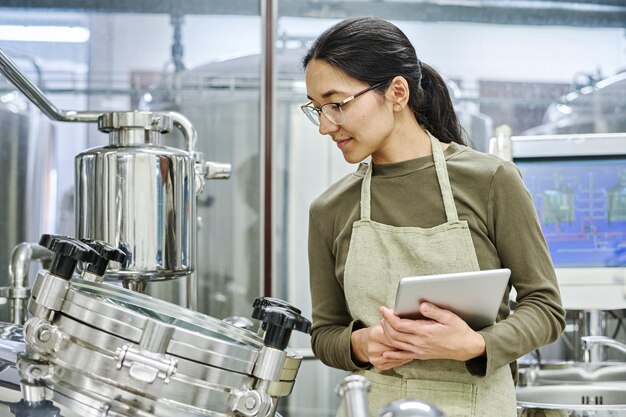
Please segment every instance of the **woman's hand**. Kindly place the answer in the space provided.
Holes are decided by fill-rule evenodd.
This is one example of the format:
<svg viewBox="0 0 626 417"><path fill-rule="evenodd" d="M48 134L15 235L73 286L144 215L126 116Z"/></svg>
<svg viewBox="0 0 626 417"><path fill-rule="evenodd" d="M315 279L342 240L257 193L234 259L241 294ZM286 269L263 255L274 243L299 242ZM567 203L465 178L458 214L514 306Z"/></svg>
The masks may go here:
<svg viewBox="0 0 626 417"><path fill-rule="evenodd" d="M377 370L387 370L404 364L409 362L414 358L400 358L386 357L385 353L396 350L392 345L390 340L386 336L380 323L371 327L360 329L353 332L351 338L351 347L353 358L360 362L367 363L371 363Z"/></svg>
<svg viewBox="0 0 626 417"><path fill-rule="evenodd" d="M473 330L460 318L452 312L437 307L429 303L422 303L419 310L426 319L416 320L402 319L394 315L392 311L384 307L380 309L383 316L381 324L388 344L394 348L384 352L383 357L388 360L421 359L451 359L461 361L465 361L485 354L485 342L482 336Z"/></svg>

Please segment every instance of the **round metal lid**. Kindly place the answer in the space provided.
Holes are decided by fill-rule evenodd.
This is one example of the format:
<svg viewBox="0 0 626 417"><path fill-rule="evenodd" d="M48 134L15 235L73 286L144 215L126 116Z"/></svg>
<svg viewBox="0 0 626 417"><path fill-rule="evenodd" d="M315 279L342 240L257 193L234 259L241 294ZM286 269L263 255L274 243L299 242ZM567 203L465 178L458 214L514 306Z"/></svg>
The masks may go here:
<svg viewBox="0 0 626 417"><path fill-rule="evenodd" d="M262 339L253 332L239 328L217 319L150 296L108 284L78 280L72 282L61 309L61 313L91 327L137 344L145 349L167 354L217 367L247 374L251 373L263 343ZM81 335L73 335L79 339Z"/></svg>

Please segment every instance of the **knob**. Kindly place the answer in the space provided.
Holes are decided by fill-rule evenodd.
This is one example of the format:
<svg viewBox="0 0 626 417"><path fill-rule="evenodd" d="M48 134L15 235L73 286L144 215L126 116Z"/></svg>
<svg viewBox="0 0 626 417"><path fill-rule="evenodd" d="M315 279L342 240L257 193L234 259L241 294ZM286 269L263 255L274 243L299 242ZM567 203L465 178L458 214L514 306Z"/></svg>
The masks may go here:
<svg viewBox="0 0 626 417"><path fill-rule="evenodd" d="M297 308L283 300L277 298L267 297L257 297L253 303L253 307L252 318L262 320L263 312L267 307L280 307L299 315L301 314L301 310ZM266 330L266 323L262 321L261 328L262 330Z"/></svg>
<svg viewBox="0 0 626 417"><path fill-rule="evenodd" d="M283 350L287 347L292 330L300 331L309 334L311 327L311 322L299 314L285 308L277 306L269 306L261 310L260 317L254 317L261 320L266 331L264 339L264 344L269 347Z"/></svg>
<svg viewBox="0 0 626 417"><path fill-rule="evenodd" d="M262 312L265 308L270 307L280 307L293 312L298 315L301 314L301 310L298 309L292 305L283 300L277 298L267 297L257 297L253 303L253 309L252 316L253 318L261 320Z"/></svg>
<svg viewBox="0 0 626 417"><path fill-rule="evenodd" d="M81 261L92 263L96 262L99 257L98 253L93 249L87 245L73 238L65 236L57 235L43 234L40 239L39 244L55 252L50 267L50 273L66 279L71 279L78 262Z"/></svg>
<svg viewBox="0 0 626 417"><path fill-rule="evenodd" d="M89 264L86 269L88 271L99 276L103 276L110 261L116 261L114 262L124 263L126 259L126 254L122 249L115 247L103 241L84 238L80 240L95 250L100 255L95 263Z"/></svg>

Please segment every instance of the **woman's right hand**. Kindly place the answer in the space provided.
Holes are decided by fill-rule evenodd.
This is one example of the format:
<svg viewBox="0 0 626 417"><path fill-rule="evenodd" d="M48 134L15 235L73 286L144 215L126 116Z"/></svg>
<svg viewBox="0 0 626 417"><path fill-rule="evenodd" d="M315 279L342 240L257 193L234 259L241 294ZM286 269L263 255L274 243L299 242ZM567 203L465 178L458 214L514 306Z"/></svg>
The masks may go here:
<svg viewBox="0 0 626 417"><path fill-rule="evenodd" d="M381 324L376 325L354 331L351 336L351 349L353 357L357 362L370 363L378 370L387 370L410 362L413 359L395 359L383 357L383 354L388 351L398 351L392 345L392 343L385 334Z"/></svg>

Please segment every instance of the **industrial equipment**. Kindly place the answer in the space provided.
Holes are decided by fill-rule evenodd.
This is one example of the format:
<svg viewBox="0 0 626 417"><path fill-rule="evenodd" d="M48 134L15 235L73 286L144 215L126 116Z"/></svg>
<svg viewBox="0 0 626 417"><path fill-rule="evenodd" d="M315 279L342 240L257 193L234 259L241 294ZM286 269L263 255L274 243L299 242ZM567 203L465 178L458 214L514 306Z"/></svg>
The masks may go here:
<svg viewBox="0 0 626 417"><path fill-rule="evenodd" d="M196 246L196 197L202 190L205 179L230 177L230 165L204 161L201 154L194 150L198 135L189 120L180 113L63 111L56 109L0 49L0 71L48 116L56 120L70 122L97 122L100 130L109 134L110 145L85 151L76 157L76 218L79 238L56 235L42 235L38 245L25 245L32 252L24 262L17 255L13 270L24 269L31 258L52 256L49 268L40 271L31 292L28 307L31 317L23 326L23 340L2 341L0 347L7 366L18 369L22 398L13 405L18 415L33 415L37 408L55 414L61 404L81 416L256 416L269 417L275 414L279 399L291 393L302 357L287 347L292 330L309 333L311 323L300 315L301 311L280 300L259 297L254 302L252 317L261 321L259 334L177 305L153 298L131 289L142 290L146 281L170 279L193 275ZM182 132L186 142L185 150L160 145L160 137L174 127ZM195 281L188 280L189 307L195 305ZM24 279L20 278L19 296L14 301L23 303ZM106 280L121 280L128 289L109 284Z"/></svg>
<svg viewBox="0 0 626 417"><path fill-rule="evenodd" d="M290 394L302 358L286 347L293 330L309 332L310 322L302 317L297 309L279 300L260 298L255 301L252 317L262 321L264 337L213 318L136 292L107 284L79 279L73 279L75 266L80 262L88 264L82 275L102 273L113 252L99 253L89 245L68 237L44 235L39 243L55 253L49 270L41 270L33 288L29 310L32 316L24 326L25 351L17 360L24 398L32 402L53 400L87 416L129 416L133 415L176 416L270 416L274 414L280 398ZM95 265L102 267L98 270L88 268Z"/></svg>
<svg viewBox="0 0 626 417"><path fill-rule="evenodd" d="M194 277L194 254L196 242L196 195L201 193L205 179L230 177L230 165L204 161L201 154L196 151L197 133L189 120L180 113L66 111L57 109L44 95L19 69L4 52L0 50L0 71L27 97L52 119L67 122L97 122L100 130L109 134L109 146L87 150L76 157L76 218L78 237L100 240L116 246L123 246L129 255L124 265L111 267L107 279L121 279L129 287L140 290L144 289L146 281L188 276L188 306L194 308L196 304L196 285ZM160 145L161 134L169 132L173 126L180 129L186 141L186 151Z"/></svg>

